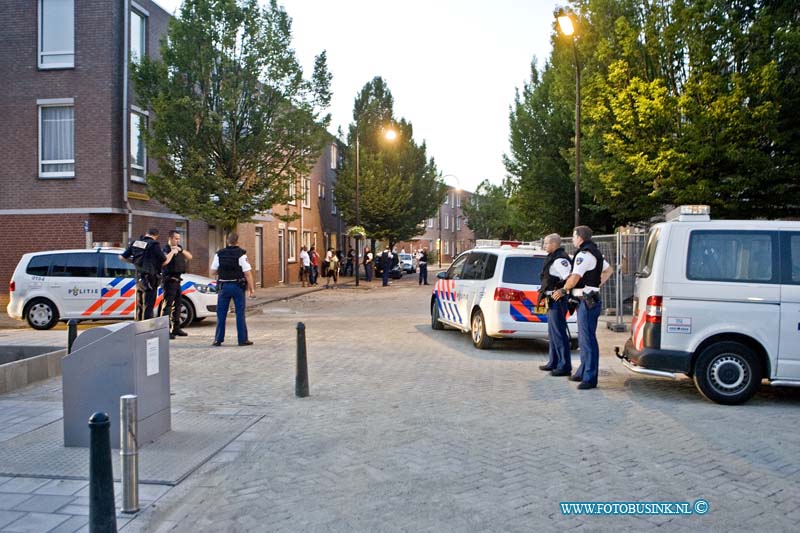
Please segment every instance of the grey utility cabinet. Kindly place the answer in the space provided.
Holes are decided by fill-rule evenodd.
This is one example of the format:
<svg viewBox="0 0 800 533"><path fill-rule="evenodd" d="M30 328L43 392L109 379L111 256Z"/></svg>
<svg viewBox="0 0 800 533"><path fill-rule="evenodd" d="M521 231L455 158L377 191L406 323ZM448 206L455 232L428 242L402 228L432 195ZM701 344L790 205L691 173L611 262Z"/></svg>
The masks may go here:
<svg viewBox="0 0 800 533"><path fill-rule="evenodd" d="M62 359L64 446L89 447L88 419L95 412L107 412L111 423L110 434L112 448L120 448L120 414L119 399L122 395L133 394L138 396L138 434L139 446L153 441L171 429L169 353L169 320L167 316L138 322L124 322L85 330L75 339L72 352Z"/></svg>

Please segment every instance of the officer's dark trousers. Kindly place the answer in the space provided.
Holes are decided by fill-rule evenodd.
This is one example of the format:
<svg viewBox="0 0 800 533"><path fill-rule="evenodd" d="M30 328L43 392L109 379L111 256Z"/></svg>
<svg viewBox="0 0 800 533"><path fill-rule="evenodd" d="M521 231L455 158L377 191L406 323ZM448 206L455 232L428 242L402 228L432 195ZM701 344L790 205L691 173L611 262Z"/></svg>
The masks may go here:
<svg viewBox="0 0 800 533"><path fill-rule="evenodd" d="M373 264L369 263L365 265L365 280L369 282L371 282L373 278Z"/></svg>
<svg viewBox="0 0 800 533"><path fill-rule="evenodd" d="M419 284L421 285L423 284L428 285L427 270L427 263L419 263Z"/></svg>
<svg viewBox="0 0 800 533"><path fill-rule="evenodd" d="M387 286L389 282L389 276L390 268L392 267L383 267L382 274L382 284L383 286Z"/></svg>
<svg viewBox="0 0 800 533"><path fill-rule="evenodd" d="M157 290L158 284L156 279L152 279L149 283L140 277L137 280L135 298L135 320L141 321L153 318L154 314L154 308L157 296Z"/></svg>
<svg viewBox="0 0 800 533"><path fill-rule="evenodd" d="M570 343L566 320L567 304L567 298L562 298L558 301L552 300L548 311L549 358L547 366L560 371L571 371L571 364Z"/></svg>
<svg viewBox="0 0 800 533"><path fill-rule="evenodd" d="M245 291L237 282L222 282L218 293L217 312L217 325L215 337L215 341L222 343L224 340L226 328L226 320L231 300L234 300L234 307L236 315L236 321L238 342L241 343L248 340L248 334L245 319Z"/></svg>
<svg viewBox="0 0 800 533"><path fill-rule="evenodd" d="M581 376L584 383L596 385L598 380L599 352L599 348L596 334L596 330L600 313L602 308L602 301L598 300L591 310L589 309L585 301L581 300L577 313L579 335L580 353L581 364L575 374Z"/></svg>
<svg viewBox="0 0 800 533"><path fill-rule="evenodd" d="M182 301L181 282L180 278L170 277L166 277L162 283L163 293L163 298L160 305L159 316L169 316L170 320L170 333L174 333L176 330L180 330L181 321L180 314Z"/></svg>

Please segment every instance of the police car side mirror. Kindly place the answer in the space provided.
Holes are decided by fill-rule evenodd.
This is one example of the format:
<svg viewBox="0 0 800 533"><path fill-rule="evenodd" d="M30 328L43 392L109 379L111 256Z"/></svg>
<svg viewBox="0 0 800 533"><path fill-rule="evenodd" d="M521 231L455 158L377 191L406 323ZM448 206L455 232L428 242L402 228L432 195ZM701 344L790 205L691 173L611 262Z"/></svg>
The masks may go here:
<svg viewBox="0 0 800 533"><path fill-rule="evenodd" d="M444 271L439 271L441 272L437 273L437 278L440 279L447 279L447 273Z"/></svg>

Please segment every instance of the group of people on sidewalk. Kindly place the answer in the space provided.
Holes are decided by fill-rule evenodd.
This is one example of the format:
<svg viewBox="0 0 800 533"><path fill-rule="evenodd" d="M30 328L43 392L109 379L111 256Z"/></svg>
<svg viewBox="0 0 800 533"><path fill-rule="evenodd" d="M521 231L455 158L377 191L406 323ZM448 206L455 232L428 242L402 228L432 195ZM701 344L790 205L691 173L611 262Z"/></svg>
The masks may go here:
<svg viewBox="0 0 800 533"><path fill-rule="evenodd" d="M326 288L338 288L338 282L342 260L342 254L341 250L335 251L332 247L328 249L322 262L315 246L308 248L302 245L300 255L300 265L299 276L303 287L318 285L320 274L323 278L327 278L327 283L323 286ZM348 268L351 268L351 260L348 264L343 275L347 275Z"/></svg>

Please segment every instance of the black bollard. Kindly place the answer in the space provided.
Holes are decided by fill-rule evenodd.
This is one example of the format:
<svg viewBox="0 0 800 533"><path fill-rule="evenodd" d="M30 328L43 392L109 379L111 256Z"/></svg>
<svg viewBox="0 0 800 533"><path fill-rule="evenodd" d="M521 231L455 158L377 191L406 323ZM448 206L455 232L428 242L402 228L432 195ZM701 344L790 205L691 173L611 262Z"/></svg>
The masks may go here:
<svg viewBox="0 0 800 533"><path fill-rule="evenodd" d="M110 422L107 413L98 412L89 417L90 439L90 465L89 520L89 530L93 533L117 533L115 501L111 457L110 434Z"/></svg>
<svg viewBox="0 0 800 533"><path fill-rule="evenodd" d="M309 396L309 386L306 349L305 330L305 326L302 322L298 322L297 327L297 364L295 390L296 396L301 398Z"/></svg>
<svg viewBox="0 0 800 533"><path fill-rule="evenodd" d="M71 353L73 344L77 336L77 327L78 321L74 319L70 319L67 323L68 329L68 339L67 354Z"/></svg>

